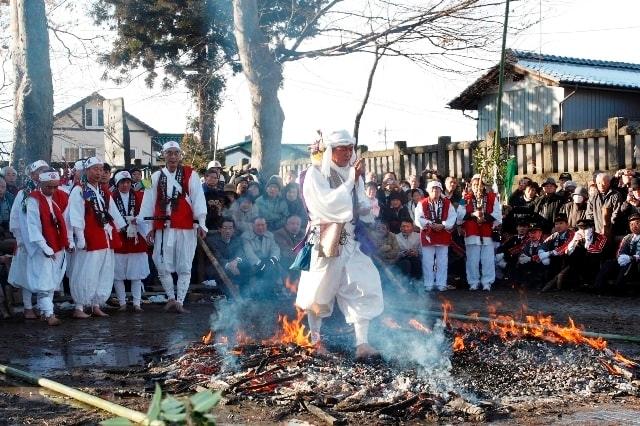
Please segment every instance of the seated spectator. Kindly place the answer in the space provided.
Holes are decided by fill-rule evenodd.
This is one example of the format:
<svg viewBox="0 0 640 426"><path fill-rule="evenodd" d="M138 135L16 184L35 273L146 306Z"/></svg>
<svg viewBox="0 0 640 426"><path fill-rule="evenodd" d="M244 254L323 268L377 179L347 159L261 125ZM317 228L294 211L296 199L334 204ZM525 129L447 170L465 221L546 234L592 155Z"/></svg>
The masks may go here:
<svg viewBox="0 0 640 426"><path fill-rule="evenodd" d="M400 227L400 233L396 235L399 248L397 267L403 275L413 280L420 280L422 277L421 253L422 249L419 233L414 232L414 225L412 220L403 220ZM416 285L420 286L420 282Z"/></svg>
<svg viewBox="0 0 640 426"><path fill-rule="evenodd" d="M546 279L548 280L542 290L544 292L566 288L566 284L568 268L568 257L566 253L569 243L573 239L574 231L569 229L567 216L563 214L559 214L554 221L554 233L549 236L543 243L543 252L538 252L541 259L549 258L550 262Z"/></svg>
<svg viewBox="0 0 640 426"><path fill-rule="evenodd" d="M632 169L628 168L626 169L622 169L617 171L611 182L612 187L616 189L621 194L623 198L627 196L631 186L631 182L636 176L636 172Z"/></svg>
<svg viewBox="0 0 640 426"><path fill-rule="evenodd" d="M284 227L274 232L274 238L280 249L280 263L282 267L283 277L289 277L295 280L299 279L299 271L289 271L289 268L295 259L297 254L293 250L302 240L305 236L305 231L302 230L300 217L296 215L290 215L287 219Z"/></svg>
<svg viewBox="0 0 640 426"><path fill-rule="evenodd" d="M11 193L7 191L7 185L5 180L0 177L0 226L5 230L9 231L9 223L11 208L13 204L15 196Z"/></svg>
<svg viewBox="0 0 640 426"><path fill-rule="evenodd" d="M371 234L371 238L377 247L377 251L374 255L374 260L383 265L391 265L395 264L399 254L400 249L395 235L390 232L388 224L383 220L377 220L375 224L375 228Z"/></svg>
<svg viewBox="0 0 640 426"><path fill-rule="evenodd" d="M2 177L6 180L7 191L13 195L17 195L19 188L17 184L18 175L16 171L13 167L9 166L2 167Z"/></svg>
<svg viewBox="0 0 640 426"><path fill-rule="evenodd" d="M294 182L291 182L285 186L284 190L285 200L287 204L289 216L294 215L298 216L301 222L301 229L306 230L308 219L307 211L304 205L300 196L300 185Z"/></svg>
<svg viewBox="0 0 640 426"><path fill-rule="evenodd" d="M628 217L629 228L631 232L623 238L615 258L607 260L603 265L596 279L594 288L599 291L606 289L607 285L607 279L610 277L615 277L612 290L615 293L621 293L626 283L640 279L640 214L635 213Z"/></svg>
<svg viewBox="0 0 640 426"><path fill-rule="evenodd" d="M546 268L549 264L549 259L540 257L538 252L542 251L542 235L543 233L542 226L538 224L534 224L529 231L527 240L524 244L518 260L518 264L516 268L516 279L519 284L529 288L539 288L544 282L546 275Z"/></svg>
<svg viewBox="0 0 640 426"><path fill-rule="evenodd" d="M376 219L380 216L381 207L380 207L378 199L376 198L377 188L377 184L374 182L369 182L365 184L365 193L370 203L371 207L369 213L365 215L360 216L361 221L367 224L373 224Z"/></svg>
<svg viewBox="0 0 640 426"><path fill-rule="evenodd" d="M247 194L246 195L250 197L254 203L261 195L261 191L260 186L257 182L253 181L249 181L251 182L248 182L247 190Z"/></svg>
<svg viewBox="0 0 640 426"><path fill-rule="evenodd" d="M625 199L622 204L620 211L620 219L628 222L628 218L632 215L640 212L640 178L633 178L630 182L628 190Z"/></svg>
<svg viewBox="0 0 640 426"><path fill-rule="evenodd" d="M246 294L259 300L269 299L283 291L282 282L280 278L280 250L276 242L272 233L267 230L266 218L258 217L254 220L252 230L242 234L243 249L248 263L252 267L252 272Z"/></svg>
<svg viewBox="0 0 640 426"><path fill-rule="evenodd" d="M220 264L224 269L229 279L241 288L246 282L251 271L250 265L246 260L243 249L243 244L240 237L236 232L234 220L225 216L222 221L220 232L214 233L209 233L206 238L206 243L213 252ZM211 265L207 265L207 276L220 281L220 277L216 273Z"/></svg>
<svg viewBox="0 0 640 426"><path fill-rule="evenodd" d="M272 176L268 181L266 187L266 194L259 197L258 198L255 203L258 209L259 215L266 220L267 226L270 231L275 231L283 226L286 218L289 214L287 203L281 196L281 184L279 178L276 176Z"/></svg>
<svg viewBox="0 0 640 426"><path fill-rule="evenodd" d="M590 219L584 219L577 222L578 228L568 246L566 252L569 257L568 262L569 269L567 273L568 276L575 279L586 286L591 286L600 269L602 258L602 253L608 238L603 234L596 232L595 229L594 221Z"/></svg>
<svg viewBox="0 0 640 426"><path fill-rule="evenodd" d="M259 215L258 209L251 198L247 196L243 196L236 200L231 210L231 215L234 221L238 233L240 234L253 230L253 222Z"/></svg>
<svg viewBox="0 0 640 426"><path fill-rule="evenodd" d="M392 233L396 234L400 232L400 223L404 220L411 220L411 217L406 206L403 205L402 197L401 194L395 193L391 193L389 200L389 205L382 207L380 217L387 225Z"/></svg>
<svg viewBox="0 0 640 426"><path fill-rule="evenodd" d="M506 239L496 250L496 272L504 278L510 278L514 276L516 266L518 263L518 259L526 242L531 225L529 220L520 220L516 226L516 234Z"/></svg>
<svg viewBox="0 0 640 426"><path fill-rule="evenodd" d="M588 198L588 193L586 188L579 186L577 186L571 196L571 200L563 205L560 212L561 213L567 215L568 227L573 230L577 229L577 223L586 217L587 202Z"/></svg>

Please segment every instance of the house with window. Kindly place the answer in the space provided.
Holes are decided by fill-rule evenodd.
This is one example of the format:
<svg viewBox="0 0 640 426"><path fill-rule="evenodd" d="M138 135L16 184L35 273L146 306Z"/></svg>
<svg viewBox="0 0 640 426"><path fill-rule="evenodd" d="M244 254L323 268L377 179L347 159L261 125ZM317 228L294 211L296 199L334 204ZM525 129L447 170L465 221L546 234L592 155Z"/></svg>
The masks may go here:
<svg viewBox="0 0 640 426"><path fill-rule="evenodd" d="M79 159L94 156L105 158L105 139L104 132L105 114L103 108L103 102L105 98L97 93L93 93L54 115L52 158L52 162L74 162ZM130 149L132 164L143 166L155 164L153 156L152 140L159 132L133 115L125 112L126 121L130 134ZM124 164L114 164L115 168Z"/></svg>
<svg viewBox="0 0 640 426"><path fill-rule="evenodd" d="M250 136L247 136L244 141L230 145L219 149L224 151L225 165L230 166L234 166L242 163L243 159L250 162L251 158L252 141ZM281 146L281 160L295 160L309 157L308 144L283 144Z"/></svg>
<svg viewBox="0 0 640 426"><path fill-rule="evenodd" d="M508 50L505 71L504 93L502 98L501 131L503 137L514 137L541 134L546 124L558 125L561 131L568 132L586 129L598 129L607 127L607 120L611 117L625 117L632 123L640 122L640 64L576 58L535 53L526 51ZM496 118L499 66L496 65L462 92L459 96L448 103L449 108L463 111L477 111L477 139L484 139L487 132L496 128Z"/></svg>

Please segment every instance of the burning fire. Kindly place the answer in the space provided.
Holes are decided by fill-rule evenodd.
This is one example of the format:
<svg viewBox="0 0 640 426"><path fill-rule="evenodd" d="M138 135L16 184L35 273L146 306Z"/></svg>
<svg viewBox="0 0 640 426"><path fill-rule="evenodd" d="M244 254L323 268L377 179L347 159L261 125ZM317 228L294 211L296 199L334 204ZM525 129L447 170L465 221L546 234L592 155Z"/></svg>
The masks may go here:
<svg viewBox="0 0 640 426"><path fill-rule="evenodd" d="M465 346L463 338L459 335L454 335L454 340L452 346L454 352L456 352L461 351L465 349Z"/></svg>
<svg viewBox="0 0 640 426"><path fill-rule="evenodd" d="M210 344L213 340L213 334L211 330L209 330L209 332L205 335L201 337L201 339L202 343L206 345Z"/></svg>
<svg viewBox="0 0 640 426"><path fill-rule="evenodd" d="M415 319L411 319L408 323L410 326L419 331L426 333L431 333L431 329L421 323Z"/></svg>
<svg viewBox="0 0 640 426"><path fill-rule="evenodd" d="M452 305L449 300L444 300L442 304L443 316L443 322L445 325L449 323L449 313L450 313L452 309Z"/></svg>
<svg viewBox="0 0 640 426"><path fill-rule="evenodd" d="M301 347L310 348L314 346L311 340L311 332L306 330L305 326L301 323L305 315L304 311L297 309L297 315L296 319L292 321L285 315L279 315L278 321L282 328L269 340L272 342L287 344L292 343Z"/></svg>
<svg viewBox="0 0 640 426"><path fill-rule="evenodd" d="M391 329L401 329L402 327L401 325L396 322L393 318L389 317L385 317L382 321L385 326Z"/></svg>
<svg viewBox="0 0 640 426"><path fill-rule="evenodd" d="M297 294L298 286L298 281L293 281L288 278L290 277L286 277L284 282L286 289L287 289L293 294Z"/></svg>

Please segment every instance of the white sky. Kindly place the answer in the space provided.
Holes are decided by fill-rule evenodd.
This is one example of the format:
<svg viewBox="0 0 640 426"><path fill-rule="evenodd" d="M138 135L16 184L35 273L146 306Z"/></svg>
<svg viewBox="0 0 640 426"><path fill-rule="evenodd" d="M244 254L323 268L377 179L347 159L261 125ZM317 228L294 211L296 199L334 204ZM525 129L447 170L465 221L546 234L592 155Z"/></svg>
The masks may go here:
<svg viewBox="0 0 640 426"><path fill-rule="evenodd" d="M467 75L445 74L423 69L405 60L389 58L380 63L369 103L361 124L361 142L371 149L384 149L385 134L390 147L394 140L406 140L410 146L435 143L438 135L450 135L454 141L475 139L475 121L463 117L460 111L449 111L445 105L481 74ZM629 0L521 0L512 4L515 9L525 2L542 6L542 22L523 33L508 38L508 47L550 54L640 63L640 50L636 47L640 34L640 23L627 17L640 16L640 2ZM348 57L300 61L286 64L285 83L280 96L285 115L283 143L308 143L316 128L352 128L355 115L361 104L372 57L361 54ZM55 55L52 60L55 92L55 112L59 111L94 91L99 91L105 97L124 97L126 110L163 133L185 132L187 115L196 113L189 95L183 88L162 94L161 89L147 89L140 78L122 89L100 79L103 69L94 63L70 63L64 55ZM220 145L225 146L242 140L251 133L251 118L249 96L243 75L229 79L224 105L218 116ZM0 120L0 139L10 138L10 124ZM81 31L90 33L93 29L80 27Z"/></svg>

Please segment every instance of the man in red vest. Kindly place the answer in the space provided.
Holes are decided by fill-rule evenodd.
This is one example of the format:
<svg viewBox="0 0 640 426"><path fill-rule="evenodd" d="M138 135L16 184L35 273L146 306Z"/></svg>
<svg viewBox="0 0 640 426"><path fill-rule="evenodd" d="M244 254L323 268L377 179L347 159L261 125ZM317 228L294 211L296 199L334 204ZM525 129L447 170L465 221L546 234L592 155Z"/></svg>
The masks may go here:
<svg viewBox="0 0 640 426"><path fill-rule="evenodd" d="M465 240L466 256L466 269L467 281L471 290L477 290L481 284L483 289L489 291L495 280L494 244L492 237L493 228L502 223L502 211L500 202L495 193L488 191L481 180L481 176L477 174L471 178L471 192L466 193L460 203L457 214L458 218L457 223L461 225Z"/></svg>
<svg viewBox="0 0 640 426"><path fill-rule="evenodd" d="M448 248L451 242L451 233L456 223L457 216L453 205L449 198L442 196L442 184L438 181L430 181L427 186L428 197L418 203L415 210L415 224L421 229L420 233L422 248L422 262L424 286L428 292L435 288L442 292L447 289Z"/></svg>
<svg viewBox="0 0 640 426"><path fill-rule="evenodd" d="M163 154L167 165L151 175L151 187L145 191L139 218L153 217L153 228L146 237L149 244L154 244L153 259L157 269L159 278L169 300L165 307L166 311L175 310L179 313L187 312L183 307L191 277L191 270L197 244L197 237L205 238L207 233L206 221L207 207L202 186L197 172L190 167L181 165L182 154L179 144L173 140L163 144ZM177 273L177 291L174 287L172 273Z"/></svg>
<svg viewBox="0 0 640 426"><path fill-rule="evenodd" d="M114 268L114 258L113 249L121 245L118 231L126 224L109 193L100 186L100 182L103 172L103 162L94 156L85 161L84 167L85 181L72 189L69 200L69 219L75 239L76 252L74 256L73 270L70 279L70 286L71 294L75 304L74 318L86 318L90 316L83 312L86 305L91 306L93 315L102 317L109 316L100 309L109 297L113 286Z"/></svg>
<svg viewBox="0 0 640 426"><path fill-rule="evenodd" d="M127 223L126 227L120 231L120 237L122 241L122 247L114 249L115 263L114 286L120 305L120 310L126 310L126 297L124 280L130 280L134 311L141 312L142 280L150 274L147 253L147 244L145 240L148 230L147 222L136 219L139 214L143 196L143 192L132 190L132 176L126 169L115 174L114 179L117 190L113 194L113 199L118 210Z"/></svg>
<svg viewBox="0 0 640 426"><path fill-rule="evenodd" d="M64 276L67 258L65 250L70 251L74 249L65 223L64 214L68 201L68 196L64 191L57 189L61 178L55 170L51 169L39 175L39 187L30 193L27 202L27 221L29 240L26 246L29 257L27 263L27 271L28 281L32 286L32 291L37 294L38 304L42 316L51 326L60 325L60 320L54 315L53 295L54 291L59 289Z"/></svg>

